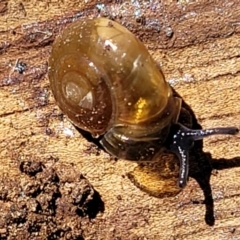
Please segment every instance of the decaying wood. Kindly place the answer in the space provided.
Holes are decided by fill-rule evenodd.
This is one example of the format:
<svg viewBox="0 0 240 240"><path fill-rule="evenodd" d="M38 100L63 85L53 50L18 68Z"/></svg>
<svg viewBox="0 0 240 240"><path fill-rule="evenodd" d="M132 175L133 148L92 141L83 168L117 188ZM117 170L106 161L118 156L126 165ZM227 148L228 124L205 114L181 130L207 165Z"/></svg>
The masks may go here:
<svg viewBox="0 0 240 240"><path fill-rule="evenodd" d="M102 1L100 5L99 1L22 1L11 0L0 2L0 145L0 195L1 207L0 235L14 239L14 234L6 225L16 229L17 239L45 239L50 236L60 239L71 239L81 235L83 239L240 239L239 207L240 201L240 137L218 136L204 140L204 151L212 154L211 164L216 171L211 176L210 189L201 189L196 181L191 177L186 188L174 198L153 198L137 188L125 175L137 164L113 159L106 153L87 141L69 122L57 107L50 91L47 75L48 61L52 43L57 34L69 23L81 17L95 17L100 15L115 19L133 31L146 45L156 61L159 62L167 79L191 107L203 128L218 126L240 126L240 4L238 0L210 1L205 0L197 1ZM73 206L78 206L72 191L83 183L88 192L85 204L91 202L94 197L92 186L100 195L101 207L94 210L96 214L89 215L85 210L86 205L81 205L82 214L76 215ZM37 211L36 200L44 205L49 193L56 195L56 212ZM29 186L49 186L39 195L25 189ZM33 207L25 206L23 201L34 202ZM24 220L18 217L13 217L14 213L19 213ZM35 219L41 215L41 224ZM29 227L37 223L39 228ZM43 167L33 165L41 162ZM195 179L201 179L201 172L200 177L192 175Z"/></svg>

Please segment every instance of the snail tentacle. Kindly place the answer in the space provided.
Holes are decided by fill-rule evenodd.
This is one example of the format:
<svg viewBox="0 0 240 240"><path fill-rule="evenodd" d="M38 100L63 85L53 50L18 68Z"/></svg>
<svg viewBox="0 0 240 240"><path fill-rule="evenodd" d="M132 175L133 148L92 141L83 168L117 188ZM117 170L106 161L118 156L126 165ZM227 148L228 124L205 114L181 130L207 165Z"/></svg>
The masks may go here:
<svg viewBox="0 0 240 240"><path fill-rule="evenodd" d="M204 138L213 135L224 135L226 134L231 135L235 135L239 132L238 128L234 127L217 128L207 129L202 129L196 130L187 128L180 124L174 124L172 127L171 132L169 135L171 139L167 141L170 141L170 150L176 154L178 156L180 164L180 168L179 179L178 183L181 188L185 187L187 183L188 174L189 170L189 166L188 153L189 149L193 147L194 141L202 140Z"/></svg>

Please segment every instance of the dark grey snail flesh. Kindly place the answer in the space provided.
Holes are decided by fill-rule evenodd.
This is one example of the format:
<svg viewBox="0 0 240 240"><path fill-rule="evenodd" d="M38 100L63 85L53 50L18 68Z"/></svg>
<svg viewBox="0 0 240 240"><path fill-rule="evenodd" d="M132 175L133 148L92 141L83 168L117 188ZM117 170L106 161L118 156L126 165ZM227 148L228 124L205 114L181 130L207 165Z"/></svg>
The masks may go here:
<svg viewBox="0 0 240 240"><path fill-rule="evenodd" d="M51 55L49 59L49 75L50 85L54 96L60 108L77 127L90 132L94 136L101 136L101 144L109 153L119 158L138 161L154 161L159 155L164 147L175 153L180 161L179 187L185 187L188 177L188 151L192 146L194 142L208 136L216 134L226 134L235 135L238 131L237 127L218 128L203 130L192 130L178 123L181 106L181 99L173 95L172 89L166 81L163 74L150 55L145 47L134 35L121 25L106 18L98 18L94 19L82 19L70 24L54 42Z"/></svg>

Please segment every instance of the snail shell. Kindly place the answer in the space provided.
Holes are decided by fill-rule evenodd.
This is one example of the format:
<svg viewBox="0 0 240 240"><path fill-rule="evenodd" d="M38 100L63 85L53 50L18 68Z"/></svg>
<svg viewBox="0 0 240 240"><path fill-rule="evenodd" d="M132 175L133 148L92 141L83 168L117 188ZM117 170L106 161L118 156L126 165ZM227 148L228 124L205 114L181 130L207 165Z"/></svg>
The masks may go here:
<svg viewBox="0 0 240 240"><path fill-rule="evenodd" d="M54 43L49 61L50 67L49 72L50 86L60 108L76 126L89 132L94 136L103 135L102 143L106 150L117 157L133 160L150 159L158 152L160 147L159 142L164 142L168 134L170 124L177 121L181 105L181 99L173 97L171 88L166 82L163 74L152 58L143 44L129 31L121 25L105 18L79 20L69 25L57 39ZM151 144L155 139L158 144ZM141 152L138 146L143 149Z"/></svg>

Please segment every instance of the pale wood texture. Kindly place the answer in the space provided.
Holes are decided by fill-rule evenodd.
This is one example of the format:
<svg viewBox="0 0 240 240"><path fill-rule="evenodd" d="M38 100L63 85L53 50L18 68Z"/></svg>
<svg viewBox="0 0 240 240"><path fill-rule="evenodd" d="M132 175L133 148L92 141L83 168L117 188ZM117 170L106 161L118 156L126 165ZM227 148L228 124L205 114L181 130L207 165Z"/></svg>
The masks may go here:
<svg viewBox="0 0 240 240"><path fill-rule="evenodd" d="M61 117L61 112L57 107L49 88L49 82L47 76L47 63L51 48L52 41L64 26L78 16L91 16L106 15L111 17L122 15L121 19L116 19L135 33L146 45L156 61L160 63L166 78L192 108L203 128L218 126L240 126L240 4L239 0L209 1L205 0L193 1L105 1L105 10L99 13L96 6L97 1L48 1L23 1L0 1L0 167L0 175L8 174L9 178L25 178L20 174L18 166L21 161L28 160L40 161L47 164L50 158L60 158L55 165L55 169L64 169L65 165L73 163L73 169L82 173L100 194L105 206L104 212L98 214L95 219L82 226L84 239L207 239L240 239L239 207L240 203L240 136L230 137L226 136L212 137L204 140L204 151L212 153L213 167L222 170L211 176L210 183L213 197L215 222L210 220L210 227L205 220L206 209L205 209L203 192L195 180L191 178L186 188L176 197L159 199L150 196L140 190L124 176L137 164L121 160L115 161L105 151L96 150L91 143L81 136L65 117ZM21 74L13 69L17 61L27 63L27 69ZM135 16L139 13L146 18L138 17L138 23Z"/></svg>

